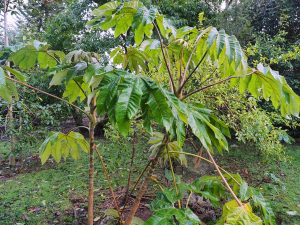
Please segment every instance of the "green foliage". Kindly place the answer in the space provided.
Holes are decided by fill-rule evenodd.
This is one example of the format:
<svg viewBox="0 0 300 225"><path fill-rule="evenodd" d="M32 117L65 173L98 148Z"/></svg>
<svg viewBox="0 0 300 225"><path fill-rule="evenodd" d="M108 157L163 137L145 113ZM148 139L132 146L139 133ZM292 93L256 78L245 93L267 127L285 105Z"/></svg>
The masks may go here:
<svg viewBox="0 0 300 225"><path fill-rule="evenodd" d="M62 58L64 57L64 53L60 51L58 51L48 50L49 46L44 43L42 43L38 41L34 41L33 45L27 45L19 50L13 53L10 57L10 58L15 65L18 65L19 68L23 70L28 70L35 66L37 63L41 69L45 69L54 67L55 66L59 63L60 63Z"/></svg>
<svg viewBox="0 0 300 225"><path fill-rule="evenodd" d="M143 224L148 225L162 225L164 224L171 225L175 223L196 225L200 223L201 222L197 216L189 209L165 208L164 209L160 209L155 211L153 216L152 216Z"/></svg>
<svg viewBox="0 0 300 225"><path fill-rule="evenodd" d="M154 20L157 13L157 9L153 8L148 9L137 1L132 1L121 3L116 1L112 1L105 4L94 10L93 15L97 17L89 22L90 25L96 25L102 29L106 30L113 27L115 28L114 36L117 37L122 34L126 33L130 27L131 27L134 32L134 38L135 42L139 45L143 40L145 35L150 38L152 34L153 25L152 23ZM123 9L119 10L118 9L120 5ZM102 20L103 17L107 17ZM97 21L101 21L100 23Z"/></svg>
<svg viewBox="0 0 300 225"><path fill-rule="evenodd" d="M64 134L60 132L55 132L51 133L47 139L43 142L40 148L40 152L42 164L44 164L50 156L51 154L56 162L60 162L62 157L66 160L66 158L70 155L74 160L78 160L80 156L80 151L83 151L87 153L89 150L89 144L81 134L76 132L70 131L69 133L65 134Z"/></svg>
<svg viewBox="0 0 300 225"><path fill-rule="evenodd" d="M111 123L117 126L122 134L126 135L129 130L131 120L139 113L144 120L145 127L150 129L151 122L155 122L161 125L172 135L177 138L179 144L183 144L182 138L185 133L185 126L191 126L193 131L197 137L199 137L203 145L209 150L215 145L219 151L227 148L227 143L225 138L219 129L219 127L226 130L225 125L211 115L210 111L204 108L197 109L195 106L186 104L177 99L174 95L152 81L148 78L131 74L117 70L112 70L95 76L94 81L100 81L96 88L99 90L97 97L97 110L99 115L103 115L107 111ZM130 90L132 96L128 95L122 98L122 93L126 92ZM207 136L203 137L200 133L206 131Z"/></svg>
<svg viewBox="0 0 300 225"><path fill-rule="evenodd" d="M251 110L251 114L245 111L241 112L239 116L240 120L239 128L237 130L236 135L238 140L244 143L250 142L255 143L256 147L261 151L264 157L268 158L268 156L274 156L282 160L284 159L284 146L280 143L283 142L289 143L291 142L290 138L287 133L283 130L279 128L275 128L271 121L269 117L265 112L258 109L253 109L255 110Z"/></svg>
<svg viewBox="0 0 300 225"><path fill-rule="evenodd" d="M253 192L258 197L252 197L251 204L255 212L259 211L258 215L264 220L264 224L272 224L271 221L276 218L277 223L288 224L297 224L299 220L299 215L300 211L298 206L297 206L300 199L298 187L300 181L298 178L300 159L299 157L300 151L299 147L295 146L289 146L286 150L286 154L290 160L290 162L270 160L267 164L264 158L259 158L257 152L253 151L253 148L248 143L245 145L239 145L238 147L232 148L230 152L226 152L222 157L218 157L219 163L223 165L235 164L229 168L235 171L247 171L247 174L243 173L244 176L251 179L251 184L255 186L263 195L263 198L257 193ZM267 210L271 217L268 216L262 217L264 210L257 210L260 206L255 204L256 198L263 200L262 205L267 204L265 208L273 208L273 213ZM249 186L246 196L253 191ZM289 214L291 211L295 214L294 216Z"/></svg>
<svg viewBox="0 0 300 225"><path fill-rule="evenodd" d="M179 145L177 141L166 141L163 134L162 133L154 132L148 142L151 146L149 149L150 153L151 151L150 158L150 159L154 159L158 156L165 164L169 159L169 157L173 159L178 159L181 164L186 166L187 165L187 161L185 156L181 154L182 150L181 146Z"/></svg>
<svg viewBox="0 0 300 225"><path fill-rule="evenodd" d="M114 50L112 54L115 63L121 63L124 69L128 66L132 71L147 73L147 72L170 73L168 66L164 65L165 54L169 57L169 64L172 63L181 77L183 70L185 74L188 70L197 71L203 60L207 62L211 61L217 64L217 69L221 74L221 78L233 79L231 85L239 84L239 88L241 92L249 91L253 96L257 98L261 96L267 100L271 100L274 107L280 109L283 116L299 114L299 98L291 89L284 78L270 68L259 65L255 71L247 67L247 59L239 43L234 36L229 36L222 30L218 31L216 28L210 27L198 31L197 29L188 27L177 29L170 25L164 17L159 13L153 14L153 19L150 12L146 14L149 16L149 25L152 20L153 29L167 39L167 43L161 48L168 53L161 53L159 44L152 45L154 40L146 40L141 44L142 48L130 46L122 51L121 47ZM96 26L100 26L103 30L103 24L108 25L104 29L115 28L115 34L118 25L123 26L121 22L116 18L127 15L128 9L133 19L123 32L123 35L127 35L129 27L137 24L144 25L144 23L138 18L135 1L131 1L123 4L116 2L112 3L108 3L95 10L95 18L92 23ZM134 41L138 47L141 43L140 39ZM128 65L131 59L135 64ZM140 55L139 60L136 60L136 55ZM138 35L133 27L135 37ZM160 58L160 63L155 59ZM183 87L178 87L180 92ZM147 38L152 38L152 34ZM132 53L134 48L134 55Z"/></svg>

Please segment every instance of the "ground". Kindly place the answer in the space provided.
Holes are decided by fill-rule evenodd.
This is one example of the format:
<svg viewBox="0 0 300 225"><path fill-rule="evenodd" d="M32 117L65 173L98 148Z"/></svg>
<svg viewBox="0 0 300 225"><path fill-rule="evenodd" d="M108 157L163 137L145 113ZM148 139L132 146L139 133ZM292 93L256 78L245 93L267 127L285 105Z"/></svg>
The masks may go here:
<svg viewBox="0 0 300 225"><path fill-rule="evenodd" d="M86 156L84 154L79 161L68 160L59 164L51 163L41 166L38 157L32 157L25 160L29 165L26 170L19 169L17 174L12 173L8 175L6 165L0 166L0 225L23 224L29 225L46 224L81 224L85 217L87 189L87 172L88 168ZM225 168L232 172L239 172L250 184L260 187L267 199L271 201L273 208L276 213L279 224L293 225L300 225L300 181L299 177L300 171L300 146L293 146L288 148L287 155L291 158L289 163L267 162L261 160L256 151L241 146L233 148L229 153L217 157L218 162ZM115 171L112 175L114 186L117 189L125 185L127 181L127 170L122 167L129 163L131 143L123 144L113 143L106 141L102 141L100 146L105 156L109 171ZM95 217L102 218L104 213L101 209L101 205L109 195L107 188L107 181L104 179L100 169L99 163L97 162L95 178L96 182L95 187L95 196L96 204ZM142 170L146 157L147 145L142 142L136 147L139 151L135 161L134 171L137 173ZM7 153L7 145L4 143L0 143L0 154L5 157ZM120 155L127 155L126 159ZM27 169L31 165L33 169ZM33 153L37 150L31 150Z"/></svg>

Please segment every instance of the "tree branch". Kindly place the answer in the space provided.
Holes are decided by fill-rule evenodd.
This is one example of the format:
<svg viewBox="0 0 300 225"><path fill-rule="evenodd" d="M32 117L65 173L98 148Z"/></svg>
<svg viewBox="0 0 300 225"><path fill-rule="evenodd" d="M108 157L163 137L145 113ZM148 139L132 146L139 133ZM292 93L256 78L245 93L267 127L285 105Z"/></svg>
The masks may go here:
<svg viewBox="0 0 300 225"><path fill-rule="evenodd" d="M160 32L156 24L155 23L154 21L153 24L158 34L161 47L162 54L164 59L164 61L166 65L168 73L171 83L172 89L175 94L176 90L176 89L172 74L171 72L169 63L167 61L164 50L163 45L162 37Z"/></svg>
<svg viewBox="0 0 300 225"><path fill-rule="evenodd" d="M66 103L71 106L77 109L85 114L90 118L90 114L84 111L84 110L77 106L71 103L64 99L57 96L44 91L32 86L27 84L23 82L7 76L5 76L5 78L10 80L16 83L18 83L26 87L41 93L47 95L51 97L59 100Z"/></svg>
<svg viewBox="0 0 300 225"><path fill-rule="evenodd" d="M201 64L202 63L204 59L207 54L208 50L207 50L202 57L196 66L186 79L184 80L178 91L180 93L182 90L184 86L191 77Z"/></svg>
<svg viewBox="0 0 300 225"><path fill-rule="evenodd" d="M75 80L74 81L83 93L87 99L87 95L86 94L79 83Z"/></svg>
<svg viewBox="0 0 300 225"><path fill-rule="evenodd" d="M189 93L182 98L182 100L185 99L194 94L207 89L211 87L225 82L231 79L237 78L241 78L252 75L252 74L256 72L256 70L255 70L250 73L243 76L230 76L224 79L220 80L216 82L203 87L195 90Z"/></svg>
<svg viewBox="0 0 300 225"><path fill-rule="evenodd" d="M185 78L190 64L192 59L192 57L195 51L196 51L197 45L201 38L204 34L204 32L209 28L207 28L198 35L196 41L195 39L194 47L195 48L193 48L187 63L184 71L183 78L183 79ZM206 53L208 51L207 49Z"/></svg>

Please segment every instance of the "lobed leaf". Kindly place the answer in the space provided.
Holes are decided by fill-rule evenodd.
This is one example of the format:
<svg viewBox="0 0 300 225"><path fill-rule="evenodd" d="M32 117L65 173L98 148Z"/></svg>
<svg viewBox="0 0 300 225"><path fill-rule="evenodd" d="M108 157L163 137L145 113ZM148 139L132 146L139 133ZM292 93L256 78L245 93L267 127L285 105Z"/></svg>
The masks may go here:
<svg viewBox="0 0 300 225"><path fill-rule="evenodd" d="M55 132L51 133L49 137L44 141L40 147L39 152L40 150L40 156L42 164L44 164L52 154L54 159L58 164L63 156L65 160L71 153L71 157L75 160L78 160L80 157L80 151L83 151L87 153L89 150L89 146L87 142L81 134L73 131L70 132L66 134L59 132Z"/></svg>

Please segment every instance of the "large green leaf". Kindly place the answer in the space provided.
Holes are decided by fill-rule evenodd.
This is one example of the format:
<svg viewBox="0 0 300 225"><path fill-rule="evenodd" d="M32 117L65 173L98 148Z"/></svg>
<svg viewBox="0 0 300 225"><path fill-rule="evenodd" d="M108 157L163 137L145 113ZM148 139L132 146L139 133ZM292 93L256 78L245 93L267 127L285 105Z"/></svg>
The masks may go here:
<svg viewBox="0 0 300 225"><path fill-rule="evenodd" d="M5 66L5 69L9 72L16 77L16 79L20 81L25 82L27 78L26 77L26 76L19 71L8 66Z"/></svg>
<svg viewBox="0 0 300 225"><path fill-rule="evenodd" d="M121 78L121 77L116 74L112 72L108 72L110 73L103 73L101 76L101 82L98 87L97 98L97 112L99 115L103 115L109 111L109 106L111 106L112 101L115 97L117 93L119 82L120 84Z"/></svg>
<svg viewBox="0 0 300 225"><path fill-rule="evenodd" d="M64 97L68 98L69 102L72 103L78 99L78 97L80 101L84 101L82 100L86 99L86 93L90 92L89 91L89 89L86 83L82 83L78 81L74 80L70 80L66 86L66 88L63 94L63 98Z"/></svg>
<svg viewBox="0 0 300 225"><path fill-rule="evenodd" d="M168 104L168 102L163 92L162 92L160 87L154 82L149 79L144 79L146 89L146 93L147 97L144 106L146 107L141 110L149 114L149 117L156 121L165 127L166 130L169 131L171 127L172 123L172 112Z"/></svg>
<svg viewBox="0 0 300 225"><path fill-rule="evenodd" d="M151 123L155 122L163 126L172 138L176 139L179 146L183 145L185 137L185 130L186 126L190 126L195 135L200 139L205 148L212 150L214 146L220 151L227 148L227 143L225 138L220 129L224 130L225 134L228 135L228 130L225 125L210 114L210 111L205 109L201 106L196 107L188 105L179 100L175 95L155 83L155 82L148 78L135 75L119 70L112 70L96 76L100 80L97 85L97 111L99 115L108 114L110 120L124 136L128 133L130 121L140 112L145 122L145 126L151 127Z"/></svg>
<svg viewBox="0 0 300 225"><path fill-rule="evenodd" d="M31 69L35 64L37 60L37 57L38 53L36 48L32 45L28 45L19 50L11 55L10 57L14 64L20 67L21 69L26 70Z"/></svg>
<svg viewBox="0 0 300 225"><path fill-rule="evenodd" d="M28 70L33 68L34 66L39 65L41 69L52 68L62 61L61 60L64 58L64 53L60 51L58 51L48 50L49 46L43 43L35 41L32 45L27 45L19 50L11 54L10 58L16 66L23 70Z"/></svg>
<svg viewBox="0 0 300 225"><path fill-rule="evenodd" d="M258 208L262 216L264 224L267 225L276 225L275 215L269 203L268 203L260 192L253 188L250 189L251 195L251 199L253 202L254 207Z"/></svg>
<svg viewBox="0 0 300 225"><path fill-rule="evenodd" d="M140 109L140 105L142 94L142 81L139 79L126 79L125 77L125 81L120 84L120 94L118 95L118 99L115 108L116 123L117 123L119 130L122 134L127 135L127 134L129 130L129 121L132 120L139 110Z"/></svg>
<svg viewBox="0 0 300 225"><path fill-rule="evenodd" d="M217 147L215 148L220 152L224 149L228 150L228 145L227 141L225 137L219 129L215 126L212 124L218 122L215 120L211 121L210 115L209 111L205 111L204 108L192 106L189 106L188 110L189 114L188 122L194 135L199 138L204 148L208 150L213 150L213 147ZM223 123L222 126L224 126ZM219 127L221 126L220 124Z"/></svg>
<svg viewBox="0 0 300 225"><path fill-rule="evenodd" d="M139 45L143 40L145 35L150 38L152 36L153 28L154 28L153 23L158 13L156 9L152 6L149 10L139 2L135 0L122 3L116 1L107 3L94 10L93 11L94 19L88 23L99 28L106 30L110 28L114 28L114 36L117 37L121 34L127 36L127 30L131 27L134 32L134 39L136 44Z"/></svg>

